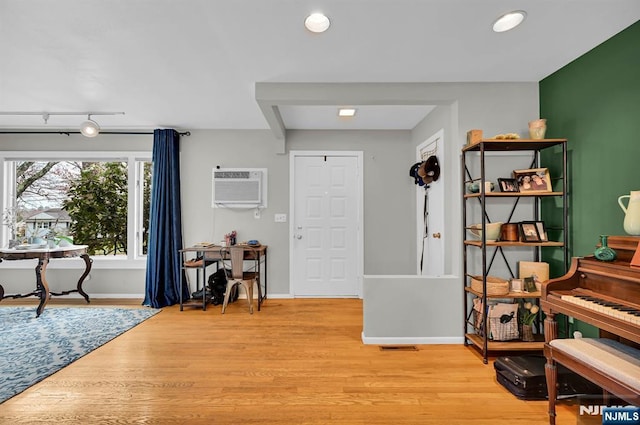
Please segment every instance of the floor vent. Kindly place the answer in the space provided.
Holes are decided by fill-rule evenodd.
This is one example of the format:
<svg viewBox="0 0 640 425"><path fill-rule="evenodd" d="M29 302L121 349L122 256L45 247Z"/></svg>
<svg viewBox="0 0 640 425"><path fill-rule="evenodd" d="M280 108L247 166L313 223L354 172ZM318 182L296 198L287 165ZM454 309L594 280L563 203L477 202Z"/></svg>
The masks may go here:
<svg viewBox="0 0 640 425"><path fill-rule="evenodd" d="M380 346L380 350L383 351L418 351L417 347L413 345L403 345L397 346L387 345L385 346Z"/></svg>

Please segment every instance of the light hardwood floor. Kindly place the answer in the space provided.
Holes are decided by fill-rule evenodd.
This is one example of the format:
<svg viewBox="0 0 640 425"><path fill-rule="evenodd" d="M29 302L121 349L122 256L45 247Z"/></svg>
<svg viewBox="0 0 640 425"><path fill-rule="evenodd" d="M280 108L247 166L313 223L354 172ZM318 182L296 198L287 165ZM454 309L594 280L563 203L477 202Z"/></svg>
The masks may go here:
<svg viewBox="0 0 640 425"><path fill-rule="evenodd" d="M190 309L180 312L178 307L164 308L162 312L13 398L0 405L0 424L367 424L475 424L479 425L510 424L535 425L548 423L545 401L520 401L497 383L492 363L485 366L475 349L461 345L421 345L415 350L383 350L378 346L362 344L362 301L354 299L266 300L261 311L250 315L243 299L229 306L225 315L220 314L220 307L211 306L208 310ZM558 425L577 424L577 407L567 403L558 407ZM64 305L84 305L79 302L57 299L46 308ZM90 306L123 302L94 300ZM139 301L125 303L133 308ZM3 302L0 307L12 304Z"/></svg>

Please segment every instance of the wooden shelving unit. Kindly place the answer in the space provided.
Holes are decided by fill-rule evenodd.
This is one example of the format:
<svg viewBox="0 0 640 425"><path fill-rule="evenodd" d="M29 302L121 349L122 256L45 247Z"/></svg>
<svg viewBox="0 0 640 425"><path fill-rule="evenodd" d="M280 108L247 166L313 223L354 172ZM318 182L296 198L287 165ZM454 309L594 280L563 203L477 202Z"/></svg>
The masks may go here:
<svg viewBox="0 0 640 425"><path fill-rule="evenodd" d="M496 197L497 198L502 198L509 197L507 198L522 197L530 197L534 196L539 197L544 197L561 196L564 194L561 192L550 192L536 193L535 195L526 193L502 192L490 192L485 194L485 197L490 198ZM471 198L478 198L483 195L479 193L469 193L464 195L464 199Z"/></svg>
<svg viewBox="0 0 640 425"><path fill-rule="evenodd" d="M496 296L487 295L486 297L489 299L515 299L534 298L538 298L542 295L539 291L537 292L509 292L508 294ZM467 292L472 294L478 297L482 297L483 293L475 290L468 286L465 286L464 290Z"/></svg>
<svg viewBox="0 0 640 425"><path fill-rule="evenodd" d="M539 221L539 199L551 197L561 198L565 218L561 231L561 237L557 240L538 242L508 241L487 241L484 235L480 240L463 240L464 276L465 344L475 346L481 351L484 363L488 363L488 356L490 351L537 351L543 349L544 337L539 321L534 343L520 340L498 341L492 339L488 321L487 305L498 299L518 301L524 299L538 300L541 296L540 292L511 292L506 295L495 296L487 295L487 278L494 258L503 258L510 272L512 268L509 262L509 253L505 253L507 248L517 250L529 250L533 253L534 261L539 261L542 248L556 248L562 250L565 272L569 262L567 242L568 238L567 199L567 158L566 139L552 139L532 140L528 139L508 140L481 139L478 143L462 147L462 173L463 232L468 231L467 202L479 202L482 227L491 222L490 217L493 201L509 198L514 200L511 218L520 198L533 198L533 208L532 221ZM558 177L559 184L554 185L554 191L544 192L492 192L466 193L467 183L478 182L479 187L485 187L486 177L486 152L530 151L533 159L531 168L539 168L540 150L558 146L562 148L562 176ZM468 249L480 249L482 262L479 266L482 272L474 275L481 275L483 280L482 292L472 289L470 285L471 278ZM481 329L475 328L478 322L473 319L473 298L481 299L483 307L481 322ZM469 170L472 161L476 161L474 170L480 170L474 176ZM470 159L466 155L472 152L476 153Z"/></svg>
<svg viewBox="0 0 640 425"><path fill-rule="evenodd" d="M181 268L184 274L189 270L195 271L196 283L196 292L202 290L202 297L192 297L192 294L184 294L180 292L180 311L183 311L184 307L192 307L201 308L206 311L207 305L212 301L212 295L206 291L207 285L207 267L211 265L216 264L216 271L218 267L218 260L212 261L204 260L204 251L200 251L193 247L179 250L181 261ZM190 256L195 256L201 260L197 263L189 263L187 257ZM180 288L182 291L182 284Z"/></svg>
<svg viewBox="0 0 640 425"><path fill-rule="evenodd" d="M484 246L500 246L505 247L509 246L516 247L563 247L565 243L561 242L553 242L555 241L534 243L528 242L514 242L492 241L484 241ZM465 240L464 243L466 245L479 247L483 246L483 242L478 240Z"/></svg>
<svg viewBox="0 0 640 425"><path fill-rule="evenodd" d="M514 341L487 341L487 351L535 351L542 350L544 345L544 335L540 334L536 334L536 341L532 342ZM481 335L473 333L466 333L465 338L480 350L484 350L485 340Z"/></svg>

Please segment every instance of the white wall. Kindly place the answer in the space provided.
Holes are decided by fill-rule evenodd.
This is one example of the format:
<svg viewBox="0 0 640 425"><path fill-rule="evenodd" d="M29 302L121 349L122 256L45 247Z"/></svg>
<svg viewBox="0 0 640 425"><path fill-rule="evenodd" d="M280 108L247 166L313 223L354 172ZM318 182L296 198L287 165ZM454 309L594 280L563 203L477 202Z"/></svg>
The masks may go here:
<svg viewBox="0 0 640 425"><path fill-rule="evenodd" d="M459 157L467 129L480 128L488 135L501 132L526 132L528 120L538 116L537 83L457 84L407 85L406 90L444 108L433 113L412 131L289 131L287 137L286 150L362 150L364 154L365 191L364 268L367 275L412 275L415 270L415 203L414 186L408 174L414 158L415 147L440 128L444 128L447 146L447 163L441 165L446 176L449 198L446 207L448 241L446 255L453 275L459 274L461 245L460 214L460 176ZM287 154L276 154L279 144L269 130L191 130L192 135L181 140L184 244L208 240L219 241L224 233L236 229L240 240L257 239L269 246L269 293L274 296L289 294L289 246L288 223L274 223L274 213L289 213L289 163ZM211 208L211 170L217 165L224 167L265 167L269 172L268 207L259 219L255 219L252 211L231 211ZM0 150L112 150L117 152L151 150L153 136L129 136L101 135L92 140L76 135L16 135L0 134ZM141 295L144 291L144 269L114 269L94 267L90 279L84 285L90 296ZM33 268L13 270L0 263L0 280L8 292L26 292L33 288ZM52 287L65 286L77 279L77 271L58 270L53 261L47 275ZM441 300L447 303L461 303L461 298Z"/></svg>
<svg viewBox="0 0 640 425"><path fill-rule="evenodd" d="M273 136L269 130L242 131L230 130L191 131L191 136L181 138L181 160L184 245L205 241L220 241L225 233L236 229L239 241L257 239L269 246L269 265L268 272L269 294L273 296L289 296L289 246L288 223L274 223L274 213L289 213L289 156L275 153ZM407 164L402 153L410 150L410 133L406 131L349 131L345 132L312 131L308 132L292 132L287 148L298 150L360 150L364 152L365 203L365 256L364 267L366 273L410 273L413 259L407 254L411 247L403 242L411 237L412 229L401 224L409 221L412 211L404 205L412 199ZM254 219L254 210L229 210L211 207L211 170L218 165L225 168L242 167L268 168L268 208L261 211L261 219ZM122 151L152 149L151 136L121 136L105 135L89 140L81 137L31 135L27 136L0 135L0 145L6 150L64 150L85 149ZM144 270L116 270L100 267L94 261L94 268L84 287L90 296L139 295L144 293ZM7 293L28 292L33 288L33 265L24 270L7 269L7 264L0 264L0 274ZM77 281L78 271L59 270L61 262L52 261L47 275L53 289L68 289L69 283ZM399 247L389 251L389 246Z"/></svg>
<svg viewBox="0 0 640 425"><path fill-rule="evenodd" d="M456 276L442 277L417 276L386 276L365 276L363 286L363 297L364 301L362 341L366 344L394 345L399 344L458 344L463 342L463 311L460 279Z"/></svg>
<svg viewBox="0 0 640 425"><path fill-rule="evenodd" d="M433 99L439 106L417 126L412 133L411 149L407 154L407 163L411 162L416 147L440 129L444 129L445 161L440 163L441 171L445 176L445 192L450 195L442 206L445 210L445 269L450 275L439 278L429 277L387 275L365 276L363 284L364 288L363 342L374 344L397 344L454 343L461 342L464 334L462 255L464 233L462 229L461 204L462 192L461 149L466 143L466 132L470 129L483 129L486 138L499 133L517 132L524 136L528 133L528 121L538 117L538 84L532 83L482 84L427 84L422 88L428 98ZM415 234L406 242L411 245L411 258L415 258ZM415 195L410 200L415 218ZM509 173L513 165L508 161ZM414 226L413 218L407 225Z"/></svg>
<svg viewBox="0 0 640 425"><path fill-rule="evenodd" d="M287 149L292 150L344 150L363 151L364 173L364 274L411 274L415 268L415 261L411 254L412 245L406 242L414 239L414 229L407 225L414 217L411 202L413 191L409 170L413 162L409 162L407 154L411 149L410 131L290 131L287 137Z"/></svg>
<svg viewBox="0 0 640 425"><path fill-rule="evenodd" d="M285 213L289 216L289 156L273 152L271 131L196 131L182 143L182 171L184 243L188 245L199 241L220 241L225 233L236 229L239 241L256 239L268 245L269 269L268 273L269 293L275 296L289 296L289 223L274 223L274 214ZM411 229L399 223L405 223L410 219L412 211L406 206L411 193L407 164L400 152L409 151L411 134L407 131L292 131L288 137L287 146L288 150L360 150L364 152L364 178L365 182L364 207L364 238L365 242L364 263L365 273L410 273L413 262L408 254L410 247L403 242L411 236ZM243 167L268 168L268 208L261 210L261 219L254 219L254 209L247 210L211 208L211 171L217 164L224 168ZM389 246L399 247L390 253Z"/></svg>

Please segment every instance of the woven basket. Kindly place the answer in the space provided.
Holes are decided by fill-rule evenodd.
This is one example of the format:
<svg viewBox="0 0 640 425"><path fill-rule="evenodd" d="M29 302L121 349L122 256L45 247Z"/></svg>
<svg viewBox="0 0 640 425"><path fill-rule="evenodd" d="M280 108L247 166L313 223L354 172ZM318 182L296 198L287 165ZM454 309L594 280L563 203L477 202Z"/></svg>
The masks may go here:
<svg viewBox="0 0 640 425"><path fill-rule="evenodd" d="M509 281L496 277L490 276L486 276L486 296L494 296L507 295L509 292ZM482 276L472 276L471 283L471 289L481 294L483 290L483 283Z"/></svg>

